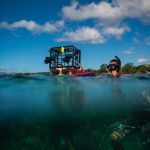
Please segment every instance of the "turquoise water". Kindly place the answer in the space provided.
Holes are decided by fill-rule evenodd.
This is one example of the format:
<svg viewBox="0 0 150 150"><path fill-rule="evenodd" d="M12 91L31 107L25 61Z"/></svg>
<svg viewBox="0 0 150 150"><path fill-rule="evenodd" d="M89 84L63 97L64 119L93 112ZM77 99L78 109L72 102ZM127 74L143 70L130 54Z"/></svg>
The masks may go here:
<svg viewBox="0 0 150 150"><path fill-rule="evenodd" d="M0 78L0 149L3 150L113 150L109 138L110 135L116 126L122 121L132 116L132 113L138 109L144 102L148 107L150 100L150 75L145 75L123 76L119 78L113 78L105 76L91 77L57 77L46 75L27 75L25 76L16 76ZM140 140L140 133L138 132L127 137L123 140L124 146L129 150L144 150Z"/></svg>

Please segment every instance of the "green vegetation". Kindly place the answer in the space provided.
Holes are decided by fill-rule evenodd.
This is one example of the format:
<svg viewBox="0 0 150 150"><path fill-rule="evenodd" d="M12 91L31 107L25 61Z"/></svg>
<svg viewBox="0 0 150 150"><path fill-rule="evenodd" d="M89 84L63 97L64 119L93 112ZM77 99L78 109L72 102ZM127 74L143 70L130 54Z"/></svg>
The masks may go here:
<svg viewBox="0 0 150 150"><path fill-rule="evenodd" d="M133 63L128 63L124 65L121 69L121 73L126 74L132 74L137 72L137 70L135 66L134 67Z"/></svg>
<svg viewBox="0 0 150 150"><path fill-rule="evenodd" d="M101 67L97 70L95 70L95 72L98 76L100 74L104 74L108 73L107 66L107 64L103 64L99 66Z"/></svg>
<svg viewBox="0 0 150 150"><path fill-rule="evenodd" d="M150 72L150 65L146 65L134 66L134 64L132 63L128 63L124 65L121 69L121 73L123 74L127 74L140 73L146 73Z"/></svg>
<svg viewBox="0 0 150 150"><path fill-rule="evenodd" d="M84 71L88 72L93 71L98 75L100 74L104 74L108 73L107 66L107 64L103 64L99 66L101 67L97 70L94 70L89 68Z"/></svg>
<svg viewBox="0 0 150 150"><path fill-rule="evenodd" d="M137 72L142 73L147 73L148 72L148 68L150 68L150 67L142 66L138 66L137 68Z"/></svg>
<svg viewBox="0 0 150 150"><path fill-rule="evenodd" d="M107 64L102 64L98 70L98 73L107 73L108 72L107 69Z"/></svg>

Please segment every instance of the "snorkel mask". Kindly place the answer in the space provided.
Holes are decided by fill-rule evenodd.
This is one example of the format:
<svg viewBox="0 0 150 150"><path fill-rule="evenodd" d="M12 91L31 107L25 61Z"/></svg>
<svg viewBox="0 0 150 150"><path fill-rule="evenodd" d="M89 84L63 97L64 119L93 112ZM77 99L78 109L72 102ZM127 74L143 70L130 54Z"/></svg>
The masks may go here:
<svg viewBox="0 0 150 150"><path fill-rule="evenodd" d="M119 58L116 56L115 57L116 59L111 60L108 66L107 65L107 69L111 72L117 70L115 71L119 71L121 66L121 62Z"/></svg>
<svg viewBox="0 0 150 150"><path fill-rule="evenodd" d="M115 70L119 70L119 65L117 64L109 64L107 67L107 69L111 72Z"/></svg>

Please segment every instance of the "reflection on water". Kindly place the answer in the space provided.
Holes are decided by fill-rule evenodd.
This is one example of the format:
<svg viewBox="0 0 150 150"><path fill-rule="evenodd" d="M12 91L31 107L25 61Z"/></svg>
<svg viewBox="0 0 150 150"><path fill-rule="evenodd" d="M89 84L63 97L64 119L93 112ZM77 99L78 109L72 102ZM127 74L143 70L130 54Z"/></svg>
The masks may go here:
<svg viewBox="0 0 150 150"><path fill-rule="evenodd" d="M150 109L149 102L150 104L150 76L146 75L142 76L133 76L117 78L114 78L103 76L93 78L71 77L59 77L39 75L33 76L23 76L0 78L0 140L0 149L5 150L73 150L113 150L109 138L109 136L116 127L123 121L134 116L135 112L140 112L141 109L148 110ZM130 150L144 150L140 140L140 133L138 132L133 134L124 140L125 146Z"/></svg>

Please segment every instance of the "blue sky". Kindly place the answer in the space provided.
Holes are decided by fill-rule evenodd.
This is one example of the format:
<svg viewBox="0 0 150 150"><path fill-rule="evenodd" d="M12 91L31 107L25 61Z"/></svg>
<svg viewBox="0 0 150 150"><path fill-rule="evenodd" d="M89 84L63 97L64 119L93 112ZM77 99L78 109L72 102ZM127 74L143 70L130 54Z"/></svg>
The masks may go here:
<svg viewBox="0 0 150 150"><path fill-rule="evenodd" d="M68 45L72 44L82 50L82 64L84 68L89 68L98 69L101 64L106 63L116 55L120 57L123 65L128 62L132 62L136 65L150 63L150 0L104 0L106 1L98 0L85 0L87 1L79 0L36 0L1 0L0 3L0 71L14 72L18 72L22 71L25 72L48 71L48 66L43 63L45 57L49 55L48 51L50 47L57 46Z"/></svg>

